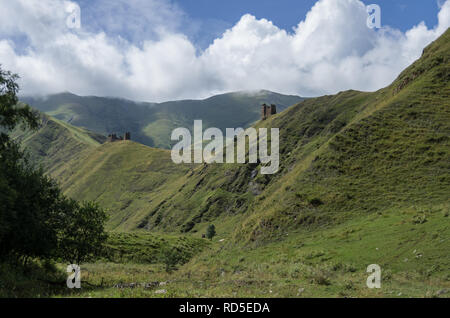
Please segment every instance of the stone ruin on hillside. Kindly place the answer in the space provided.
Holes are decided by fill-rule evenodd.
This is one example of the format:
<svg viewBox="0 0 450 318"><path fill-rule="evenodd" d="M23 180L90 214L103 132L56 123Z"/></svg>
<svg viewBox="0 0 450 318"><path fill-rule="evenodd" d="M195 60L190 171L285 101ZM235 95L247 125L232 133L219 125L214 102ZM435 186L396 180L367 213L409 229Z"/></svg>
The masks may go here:
<svg viewBox="0 0 450 318"><path fill-rule="evenodd" d="M270 106L264 103L261 108L261 120L264 120L273 115L277 113L276 109L276 105L272 104Z"/></svg>
<svg viewBox="0 0 450 318"><path fill-rule="evenodd" d="M114 133L108 135L107 142L111 142L127 140L131 140L131 136L130 132L126 132L124 136L124 137L118 135Z"/></svg>

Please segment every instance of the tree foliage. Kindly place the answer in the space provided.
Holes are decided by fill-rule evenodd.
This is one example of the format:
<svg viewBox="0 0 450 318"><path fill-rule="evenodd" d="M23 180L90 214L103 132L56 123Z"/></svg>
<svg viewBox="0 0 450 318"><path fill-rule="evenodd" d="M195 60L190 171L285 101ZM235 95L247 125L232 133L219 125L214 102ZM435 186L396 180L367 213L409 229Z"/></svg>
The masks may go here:
<svg viewBox="0 0 450 318"><path fill-rule="evenodd" d="M22 124L27 127L35 130L39 124L39 119L36 113L32 111L29 106L21 103L19 103L17 95L19 90L19 87L17 81L19 77L11 72L2 70L0 64L0 128L1 132L0 139L0 147L1 147L8 143L9 139L5 131L11 130L19 124Z"/></svg>
<svg viewBox="0 0 450 318"><path fill-rule="evenodd" d="M164 265L165 263L165 271L169 273L175 269L177 265L178 264L182 262L182 256L180 252L177 248L168 246L166 246L161 249L160 254L160 260Z"/></svg>
<svg viewBox="0 0 450 318"><path fill-rule="evenodd" d="M56 182L44 174L43 169L36 169L21 150L18 144L10 139L7 133L20 124L35 130L39 125L39 117L29 106L19 103L17 95L18 91L17 76L0 68L0 258L11 257L26 259L30 257L50 258L79 263L87 260L98 254L99 250L106 239L104 228L106 213L94 203L86 202L81 204L64 196Z"/></svg>
<svg viewBox="0 0 450 318"><path fill-rule="evenodd" d="M210 224L207 229L206 234L207 238L209 238L211 240L216 234L215 226L212 224Z"/></svg>
<svg viewBox="0 0 450 318"><path fill-rule="evenodd" d="M77 264L94 259L96 256L101 254L103 248L102 244L107 238L104 228L104 224L107 219L105 212L95 203L91 202L84 202L81 204L73 200L66 200L65 204L61 229L59 233L58 248L59 257L72 263Z"/></svg>

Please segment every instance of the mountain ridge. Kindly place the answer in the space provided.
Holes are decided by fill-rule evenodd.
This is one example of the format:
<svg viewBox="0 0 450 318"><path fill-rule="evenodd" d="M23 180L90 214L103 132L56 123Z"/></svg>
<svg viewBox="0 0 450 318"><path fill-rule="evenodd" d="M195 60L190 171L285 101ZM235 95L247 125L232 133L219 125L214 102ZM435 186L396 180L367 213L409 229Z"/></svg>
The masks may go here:
<svg viewBox="0 0 450 318"><path fill-rule="evenodd" d="M250 91L235 92L216 95L200 100L182 100L159 103L137 102L130 100L118 98L89 96L79 96L68 92L48 96L44 98L22 97L22 101L44 113L78 127L83 127L97 133L105 135L112 133L122 134L127 131L131 132L132 139L148 146L169 149L173 143L170 139L171 131L178 127L185 127L191 130L194 119L203 119L205 129L209 127L216 127L223 129L230 127L240 127L247 128L260 117L260 107L262 103L275 103L280 111L304 98L293 95L284 95L264 90L258 90L257 93Z"/></svg>

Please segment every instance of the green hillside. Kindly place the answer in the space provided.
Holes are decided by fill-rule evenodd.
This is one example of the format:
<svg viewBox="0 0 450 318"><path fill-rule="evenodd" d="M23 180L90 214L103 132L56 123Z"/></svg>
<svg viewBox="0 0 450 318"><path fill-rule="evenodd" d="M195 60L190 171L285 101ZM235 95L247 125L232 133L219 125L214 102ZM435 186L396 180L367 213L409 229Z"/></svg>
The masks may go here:
<svg viewBox="0 0 450 318"><path fill-rule="evenodd" d="M83 200L95 200L108 210L111 216L109 223L109 228L113 229L117 228L131 230L136 228L152 209L156 209L161 202L167 200L172 190L180 187L184 176L192 169L187 165L174 165L170 158L170 150L152 148L130 141L118 141L120 142L107 143L92 149L87 149L67 164L51 171L52 176L57 178L66 194L76 199Z"/></svg>
<svg viewBox="0 0 450 318"><path fill-rule="evenodd" d="M75 127L52 117L42 114L41 117L41 127L36 131L24 131L20 129L15 129L11 134L12 138L20 142L30 156L31 160L38 165L42 165L45 171L51 173L72 160L76 160L78 154L84 150L94 148L107 140L105 136L92 132L82 128Z"/></svg>
<svg viewBox="0 0 450 318"><path fill-rule="evenodd" d="M122 135L127 131L131 132L132 139L143 144L159 148L170 148L172 143L170 138L173 128L182 127L190 128L193 124L194 119L203 119L204 128L215 127L222 129L229 127L248 127L260 117L260 104L265 103L275 103L280 111L303 99L297 96L283 95L263 90L255 92L238 92L219 95L203 100L184 100L159 103L140 103L118 98L88 97L83 97L68 93L52 95L44 98L30 98L25 96L22 100L37 109L49 115L78 127L84 127L92 131L105 135L116 133Z"/></svg>

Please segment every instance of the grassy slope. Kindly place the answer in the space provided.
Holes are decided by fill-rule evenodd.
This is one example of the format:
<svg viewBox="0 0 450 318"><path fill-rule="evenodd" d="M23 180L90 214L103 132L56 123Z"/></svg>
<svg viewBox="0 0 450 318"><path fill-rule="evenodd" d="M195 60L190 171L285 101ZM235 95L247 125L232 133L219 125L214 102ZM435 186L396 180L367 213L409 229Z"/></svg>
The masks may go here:
<svg viewBox="0 0 450 318"><path fill-rule="evenodd" d="M92 132L85 129L72 126L64 122L46 115L41 115L41 127L36 131L25 131L18 129L14 130L11 134L12 138L21 142L22 145L35 163L42 166L47 173L51 173L67 163L67 162L76 158L78 154L86 149L91 149L96 147L107 139L103 136Z"/></svg>
<svg viewBox="0 0 450 318"><path fill-rule="evenodd" d="M450 281L448 249L449 229L449 207L416 211L412 209L401 212L393 208L380 214L358 217L333 227L304 228L292 231L285 238L256 247L252 246L233 247L222 232L209 246L201 245L201 241L191 241L198 254L172 274L166 273L161 266L150 260L150 264L142 264L142 260L134 263L123 263L99 262L82 266L87 273L86 282L97 285L103 284L101 288L84 285L82 290L73 292L72 296L81 297L449 297ZM369 264L380 264L382 271L381 289L369 289L365 286L368 275L365 270ZM126 238L122 247L125 254L140 255L140 245L152 248L152 243L136 241L137 236L132 239ZM119 289L112 286L119 284L141 283L150 281L169 282L163 287L146 289L141 286L134 288L125 287ZM155 294L155 289L166 289L166 294ZM175 242L185 242L186 238L178 238ZM425 217L418 223L417 214Z"/></svg>
<svg viewBox="0 0 450 318"><path fill-rule="evenodd" d="M53 95L44 99L34 98L24 98L23 100L32 106L54 117L78 127L85 127L90 130L106 135L112 132L122 134L126 131L130 131L134 140L147 145L162 148L169 148L172 143L170 139L171 131L178 127L192 127L194 119L203 118L205 128L212 127L224 128L229 127L247 127L260 117L260 103L276 103L279 109L282 110L303 99L297 96L283 95L267 91L261 91L257 93L246 93L242 92L219 95L203 100L187 100L167 102L158 104L152 103L138 103L123 99L95 97L82 97L67 93Z"/></svg>
<svg viewBox="0 0 450 318"><path fill-rule="evenodd" d="M19 140L30 156L32 161L43 167L45 171L59 182L65 194L80 200L94 200L98 202L111 213L109 228L133 229L147 214L150 209L154 209L163 201L167 199L168 189L180 187L180 177L187 174L193 167L186 165L175 166L170 159L170 151L161 149L155 149L130 141L105 143L105 137L82 128L76 127L47 115L42 115L41 126L37 131L23 131L19 129L12 132L12 138Z"/></svg>
<svg viewBox="0 0 450 318"><path fill-rule="evenodd" d="M120 141L122 142L106 143L98 147L84 151L75 159L57 169L53 170L52 175L57 178L66 194L76 199L85 200L94 200L110 211L109 229L119 227L123 230L135 229L149 211L156 208L162 201L167 199L168 189L179 187L179 178L189 172L190 167L186 165L175 166L170 159L170 151L152 148L130 141Z"/></svg>
<svg viewBox="0 0 450 318"><path fill-rule="evenodd" d="M210 243L205 240L179 235L154 235L142 232L124 233L110 232L100 262L93 264L82 264L82 292L94 290L101 293L105 296L112 291L112 296L118 292L112 286L129 282L148 283L155 281L154 273L160 273L158 278L167 277L161 253L163 248L175 251L178 257L173 265L178 267L206 248ZM33 259L26 265L4 261L0 262L0 297L48 297L57 295L65 297L79 294L80 290L71 290L66 287L66 264L55 264L51 262Z"/></svg>

